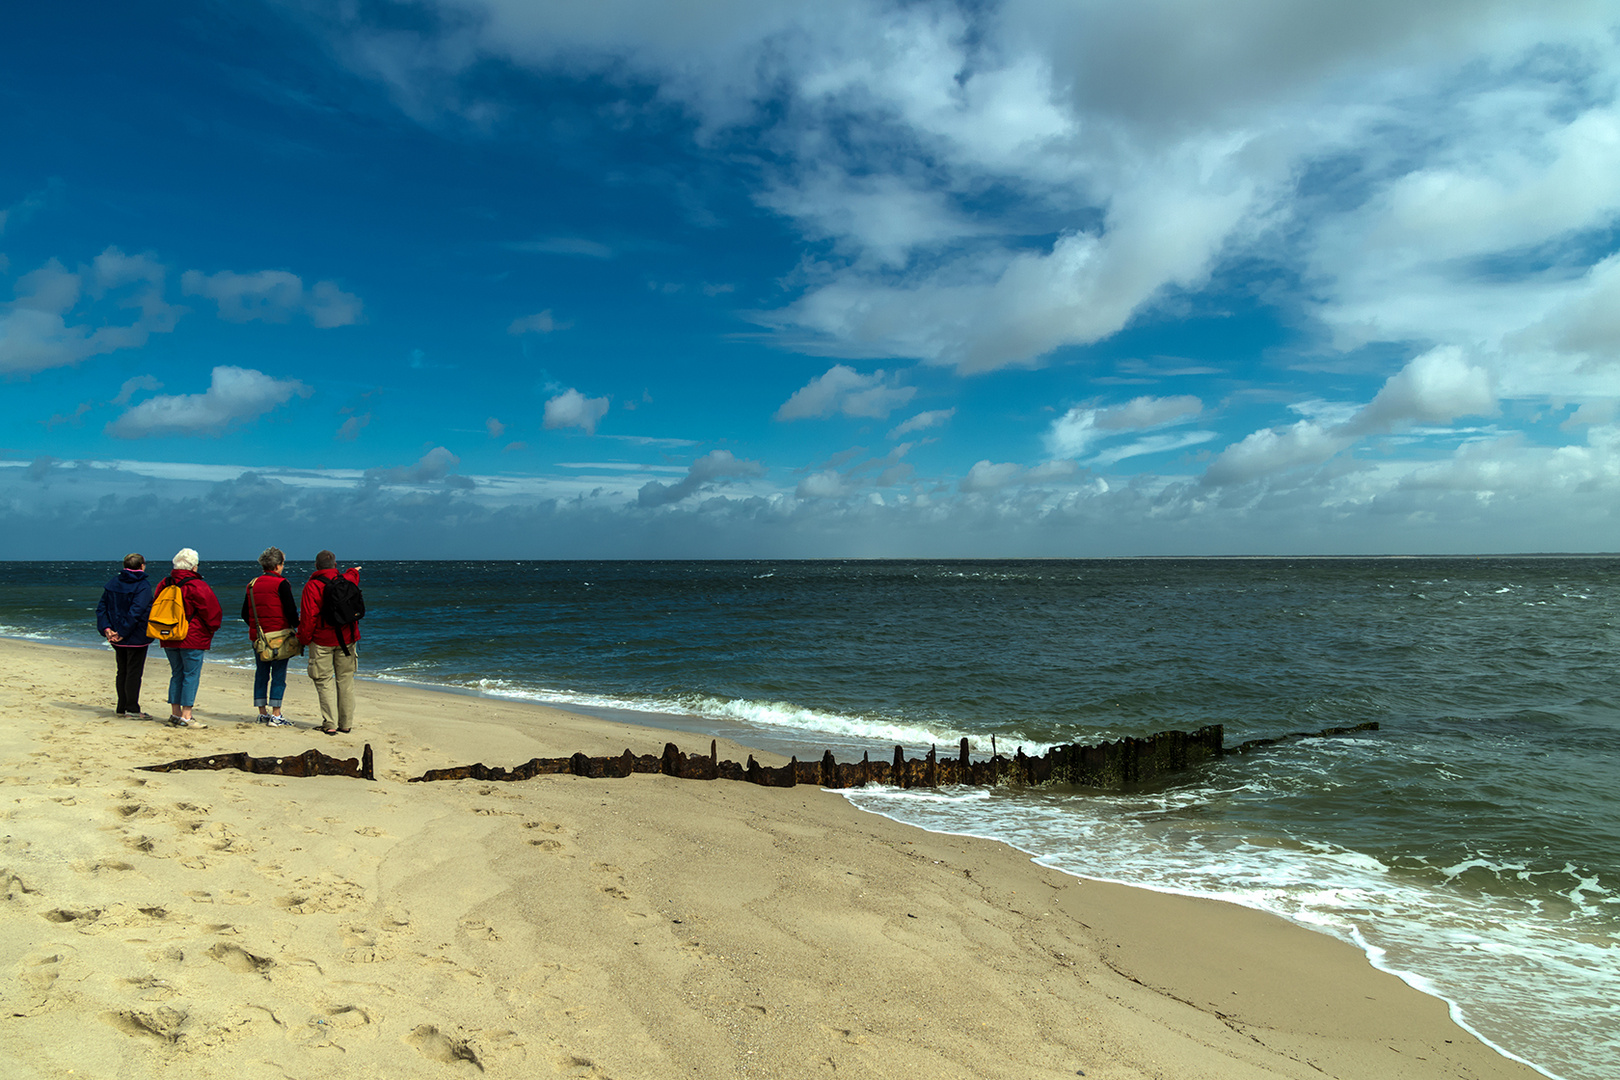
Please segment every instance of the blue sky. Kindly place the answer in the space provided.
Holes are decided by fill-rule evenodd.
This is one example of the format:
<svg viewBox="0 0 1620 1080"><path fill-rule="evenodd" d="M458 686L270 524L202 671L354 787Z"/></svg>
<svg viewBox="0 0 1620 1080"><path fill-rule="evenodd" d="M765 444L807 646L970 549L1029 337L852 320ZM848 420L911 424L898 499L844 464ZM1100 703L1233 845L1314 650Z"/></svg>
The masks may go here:
<svg viewBox="0 0 1620 1080"><path fill-rule="evenodd" d="M1610 2L1290 3L1282 0L962 3L423 0L413 3L193 3L7 9L0 63L0 558L95 558L196 546L205 560L328 547L355 557L744 557L1620 551L1620 18Z"/></svg>

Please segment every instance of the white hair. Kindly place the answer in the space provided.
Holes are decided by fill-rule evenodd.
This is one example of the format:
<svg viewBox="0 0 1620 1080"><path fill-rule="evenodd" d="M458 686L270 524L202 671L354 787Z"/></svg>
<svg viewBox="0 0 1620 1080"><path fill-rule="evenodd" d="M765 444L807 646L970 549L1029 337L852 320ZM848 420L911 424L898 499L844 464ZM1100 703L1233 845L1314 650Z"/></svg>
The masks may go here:
<svg viewBox="0 0 1620 1080"><path fill-rule="evenodd" d="M172 564L174 568L192 571L196 571L199 564L199 555L195 549L183 548L173 556Z"/></svg>

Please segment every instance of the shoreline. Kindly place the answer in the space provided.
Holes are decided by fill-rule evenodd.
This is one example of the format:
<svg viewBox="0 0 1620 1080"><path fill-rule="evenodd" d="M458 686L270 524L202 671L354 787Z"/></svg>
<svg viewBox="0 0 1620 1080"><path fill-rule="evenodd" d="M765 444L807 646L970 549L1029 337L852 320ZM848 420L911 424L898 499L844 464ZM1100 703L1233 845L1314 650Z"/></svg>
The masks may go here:
<svg viewBox="0 0 1620 1080"><path fill-rule="evenodd" d="M290 666L286 710L299 726L274 730L251 723L250 671L206 664L198 704L200 731L112 718L110 660L82 647L0 639L0 727L7 897L0 961L15 976L5 995L8 1051L31 1077L123 1067L122 1075L276 1075L271 1060L304 1077L375 1070L388 1075L527 1075L550 1068L579 1075L803 1075L813 1071L954 1076L1527 1077L1541 1075L1460 1028L1445 1003L1372 966L1356 947L1248 907L1088 879L1045 867L1001 842L930 832L855 807L836 793L641 776L607 781L553 776L513 784L401 782L430 768L575 753L657 752L673 734L504 698L362 681L355 739L335 740L309 731L314 694L299 665ZM378 781L260 776L236 772L138 773L131 767L220 752L358 754L363 741L375 748ZM159 716L168 665L149 658L144 707ZM750 750L721 739L721 754L741 761Z"/></svg>
<svg viewBox="0 0 1620 1080"><path fill-rule="evenodd" d="M1359 939L1348 941L1337 935L1257 905L1246 904L1237 899L1143 882L1083 874L1058 867L1045 867L1060 874L1088 882L1200 902L1223 904L1270 917L1357 950L1371 968L1399 980L1414 991L1444 1004L1453 1023L1502 1057L1527 1067L1540 1076L1560 1080L1558 1075L1499 1045L1465 1021L1462 1006L1444 994L1425 976L1380 962L1386 951ZM1044 867L1039 861L1041 853L1023 848L1008 840L930 828L858 806L863 813L870 813L909 828L941 836L971 838L1006 846L1029 857L1033 864Z"/></svg>

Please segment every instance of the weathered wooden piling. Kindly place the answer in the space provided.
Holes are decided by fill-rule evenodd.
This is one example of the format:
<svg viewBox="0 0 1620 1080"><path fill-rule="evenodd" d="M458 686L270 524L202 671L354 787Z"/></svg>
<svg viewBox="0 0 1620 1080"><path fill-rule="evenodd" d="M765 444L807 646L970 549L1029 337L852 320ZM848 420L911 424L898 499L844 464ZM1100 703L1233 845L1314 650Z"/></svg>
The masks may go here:
<svg viewBox="0 0 1620 1080"><path fill-rule="evenodd" d="M839 763L830 750L817 759L768 768L750 756L745 766L719 759L715 739L707 755L687 755L668 742L660 755L636 755L628 748L619 756L591 757L580 752L566 757L536 758L510 769L476 764L429 770L409 782L468 779L509 782L563 774L592 778L623 778L637 773L658 774L684 779L744 781L767 787L792 787L803 783L837 790L878 783L903 788L954 786L1028 786L1059 785L1116 790L1191 769L1225 754L1250 754L1286 741L1378 730L1378 723L1248 741L1229 751L1223 748L1223 727L1214 724L1193 732L1171 731L1088 746L1075 744L1055 746L1039 757L1029 757L1020 745L1011 760L994 752L988 760L973 761L965 738L960 741L958 757L941 759L933 746L922 759L906 759L902 746L895 746L892 763L873 762L866 753L859 763ZM295 776L341 775L374 780L372 747L366 744L361 760L332 758L314 749L297 756L253 758L244 753L223 754L140 767L148 771L232 768L250 772Z"/></svg>
<svg viewBox="0 0 1620 1080"><path fill-rule="evenodd" d="M303 777L330 775L375 780L373 752L369 742L364 747L361 759L337 759L312 748L299 755L255 758L241 752L178 760L164 764L136 767L144 771L169 772L173 771L238 769L249 773Z"/></svg>
<svg viewBox="0 0 1620 1080"><path fill-rule="evenodd" d="M1246 742L1232 751L1223 750L1223 727L1214 724L1193 732L1169 731L1090 746L1074 744L1053 747L1039 757L1026 756L1021 745L1010 760L997 754L986 760L972 761L967 738L960 741L958 757L941 759L933 746L923 759L906 759L903 747L895 746L892 763L872 762L868 753L857 763L839 763L828 750L817 760L800 761L795 757L785 766L767 768L750 756L745 765L719 760L714 740L707 756L688 756L668 742L661 756L624 754L618 757L590 758L580 753L568 758L536 759L510 770L476 765L429 771L411 782L452 779L521 780L544 774L569 774L586 777L622 777L638 771L698 780L731 779L772 787L791 787L803 783L837 790L876 783L905 788L963 785L1073 786L1116 790L1191 769L1226 753L1247 753L1291 739L1377 730L1376 723Z"/></svg>

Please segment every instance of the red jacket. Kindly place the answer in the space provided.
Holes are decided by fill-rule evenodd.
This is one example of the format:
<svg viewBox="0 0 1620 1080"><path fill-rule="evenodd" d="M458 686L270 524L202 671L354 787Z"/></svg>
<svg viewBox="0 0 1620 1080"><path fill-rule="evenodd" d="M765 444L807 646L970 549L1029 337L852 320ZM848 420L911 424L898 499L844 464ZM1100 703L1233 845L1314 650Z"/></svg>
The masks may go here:
<svg viewBox="0 0 1620 1080"><path fill-rule="evenodd" d="M301 614L298 638L303 645L315 644L333 648L342 646L337 631L322 620L321 609L326 583L339 575L336 569L316 570L305 584L300 600ZM352 568L343 572L343 576L358 585L359 581L359 568ZM357 622L348 636L348 644L360 641L360 628Z"/></svg>
<svg viewBox="0 0 1620 1080"><path fill-rule="evenodd" d="M250 642L257 636L254 629L254 613L256 608L259 628L266 633L298 625L299 619L290 584L281 574L265 573L251 581L244 595L241 617L248 626L248 635Z"/></svg>
<svg viewBox="0 0 1620 1080"><path fill-rule="evenodd" d="M163 648L209 650L214 635L222 625L223 618L222 609L211 587L195 571L176 569L155 588L154 595L172 583L181 584L183 603L188 623L188 635L182 642L163 642Z"/></svg>

